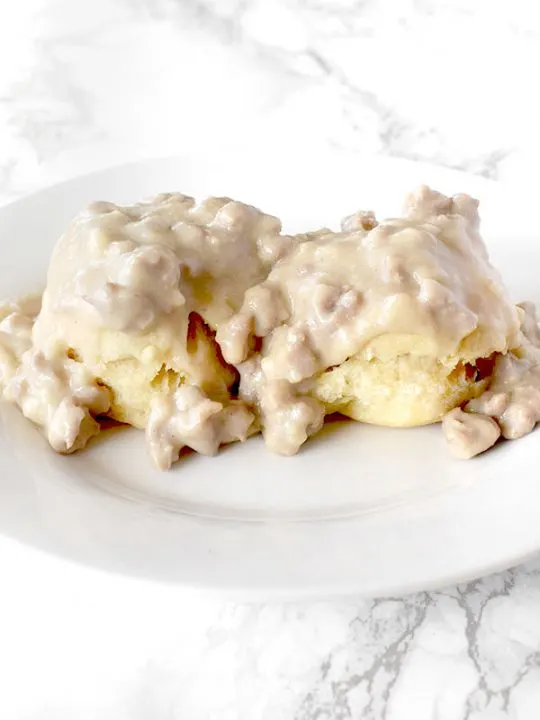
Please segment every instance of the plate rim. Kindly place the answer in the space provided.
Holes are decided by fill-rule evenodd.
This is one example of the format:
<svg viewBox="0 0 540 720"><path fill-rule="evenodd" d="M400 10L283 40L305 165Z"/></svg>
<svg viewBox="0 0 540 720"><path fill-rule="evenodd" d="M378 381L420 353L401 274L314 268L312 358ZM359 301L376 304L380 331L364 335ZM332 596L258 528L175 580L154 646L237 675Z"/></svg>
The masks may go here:
<svg viewBox="0 0 540 720"><path fill-rule="evenodd" d="M193 163L201 154L182 153L175 155L132 161L116 165L111 165L98 170L74 176L11 201L0 207L0 227L6 214L19 212L36 199L46 199L79 184L98 183L104 177L114 174L118 175L151 166ZM362 588L352 580L344 587L326 588L310 587L294 587L274 585L262 588L238 587L225 587L222 583L214 584L210 581L193 585L176 580L168 580L161 578L148 578L146 571L139 575L131 568L125 577L138 577L149 581L179 584L196 589L235 595L239 594L244 598L274 598L289 597L296 598L329 596L364 595ZM516 555L512 558L505 558L459 576L454 573L441 574L430 583L412 583L409 587L402 582L394 588L390 582L385 585L384 594L405 594L473 580L483 575L502 570L529 559L540 549L540 532L535 546ZM331 150L331 155L353 157L359 162L387 166L409 167L425 172L427 177L440 173L459 181L462 177L469 184L473 178L476 184L490 189L507 187L494 180L434 164L367 153L352 153L348 151ZM29 542L29 546L57 557L67 558L78 565L86 564L86 560L77 560L56 550L46 550ZM297 157L312 151L301 147L294 151ZM108 570L98 564L90 562L93 567L109 572L122 573L118 570ZM238 153L238 149L224 148L225 155ZM0 525L0 537L5 533ZM11 534L5 534L12 539L17 537ZM368 597L374 595L368 591Z"/></svg>

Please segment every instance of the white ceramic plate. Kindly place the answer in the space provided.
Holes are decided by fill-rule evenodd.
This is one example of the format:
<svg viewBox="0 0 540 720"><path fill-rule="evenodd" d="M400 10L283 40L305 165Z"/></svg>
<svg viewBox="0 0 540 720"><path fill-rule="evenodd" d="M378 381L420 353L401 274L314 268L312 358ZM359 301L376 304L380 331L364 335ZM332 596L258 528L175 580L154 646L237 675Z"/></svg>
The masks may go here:
<svg viewBox="0 0 540 720"><path fill-rule="evenodd" d="M268 454L259 437L226 449L215 458L189 455L168 474L154 470L146 453L143 436L136 431L116 431L95 442L87 451L68 458L54 455L38 432L11 407L0 405L0 532L61 556L116 572L203 588L216 588L251 597L349 594L383 595L429 588L468 579L514 564L540 548L540 436L536 433L466 463L450 459L439 426L397 431L351 423L330 425L291 459ZM494 262L501 268L517 299L540 300L540 245L528 220L537 209L495 183L454 172L410 162L334 153L326 155L297 151L285 153L236 152L219 156L157 160L111 169L56 186L0 210L0 297L23 294L43 286L50 249L72 215L90 200L134 201L155 192L176 190L197 195L226 194L255 204L283 218L287 230L338 224L340 217L358 208L375 208L379 215L398 213L404 193L423 181L445 192L469 191L481 199L484 230Z"/></svg>

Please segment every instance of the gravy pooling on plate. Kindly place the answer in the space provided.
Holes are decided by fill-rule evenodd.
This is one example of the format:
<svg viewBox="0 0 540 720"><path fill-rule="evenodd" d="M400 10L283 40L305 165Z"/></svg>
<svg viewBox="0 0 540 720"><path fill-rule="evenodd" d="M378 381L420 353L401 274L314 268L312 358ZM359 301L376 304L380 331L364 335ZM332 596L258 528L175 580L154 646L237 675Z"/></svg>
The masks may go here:
<svg viewBox="0 0 540 720"><path fill-rule="evenodd" d="M159 468L171 467L185 446L205 454L215 454L220 446L261 431L270 450L291 455L322 426L326 414L337 411L364 422L401 427L443 421L443 430L456 456L473 457L503 437L516 438L530 431L540 418L540 335L532 305L514 306L479 234L478 202L465 194L449 198L424 186L407 198L403 216L378 222L373 213L359 212L344 219L340 233L325 229L292 236L283 233L279 219L229 198L208 198L198 205L192 197L168 193L128 207L96 202L76 217L53 251L43 298L0 305L0 390L5 400L16 403L26 417L42 427L53 449L64 454L80 449L100 430L100 418L106 416L145 429L150 453Z"/></svg>

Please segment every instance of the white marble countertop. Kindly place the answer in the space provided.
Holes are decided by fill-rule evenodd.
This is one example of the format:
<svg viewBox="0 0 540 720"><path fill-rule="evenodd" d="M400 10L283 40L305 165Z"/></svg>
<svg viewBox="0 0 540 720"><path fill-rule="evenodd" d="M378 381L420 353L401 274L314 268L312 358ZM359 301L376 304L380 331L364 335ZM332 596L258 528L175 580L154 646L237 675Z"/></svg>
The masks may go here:
<svg viewBox="0 0 540 720"><path fill-rule="evenodd" d="M319 142L433 162L513 182L533 177L540 154L540 93L535 91L531 68L540 65L540 39L535 4L525 0L444 0L115 0L20 0L0 8L0 200L7 201L55 181L118 162L234 143L312 137ZM71 693L55 680L65 670L32 642L52 615L26 599L22 611L20 595L34 580L13 573L9 591L2 590L0 664L2 678L13 677L9 691L0 691L0 716L7 719L246 720L536 720L540 715L540 565L540 561L459 587L405 598L260 606L204 605L196 622L184 624L169 640L187 648L181 668L170 663L170 645L150 662L143 642L132 650L139 658L139 672L123 679L117 693L98 668L77 670L85 632L61 643L69 660ZM20 549L0 552L0 568L7 573ZM22 700L23 678L34 691L32 703ZM26 637L24 662L13 650ZM85 692L95 700L80 704ZM50 613L59 604L50 596Z"/></svg>

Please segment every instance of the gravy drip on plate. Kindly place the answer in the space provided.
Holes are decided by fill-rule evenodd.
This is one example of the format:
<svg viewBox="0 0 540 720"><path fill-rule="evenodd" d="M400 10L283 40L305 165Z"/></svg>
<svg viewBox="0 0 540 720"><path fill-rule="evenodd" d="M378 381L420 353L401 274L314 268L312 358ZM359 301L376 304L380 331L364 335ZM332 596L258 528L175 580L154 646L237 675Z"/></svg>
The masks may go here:
<svg viewBox="0 0 540 720"><path fill-rule="evenodd" d="M481 396L466 403L463 409L456 409L447 414L443 420L443 431L453 454L462 458L470 458L483 452L495 444L500 436L511 440L520 438L531 432L540 420L540 333L534 305L529 301L518 306L521 312L521 330L519 345L509 353L497 357L489 387Z"/></svg>

